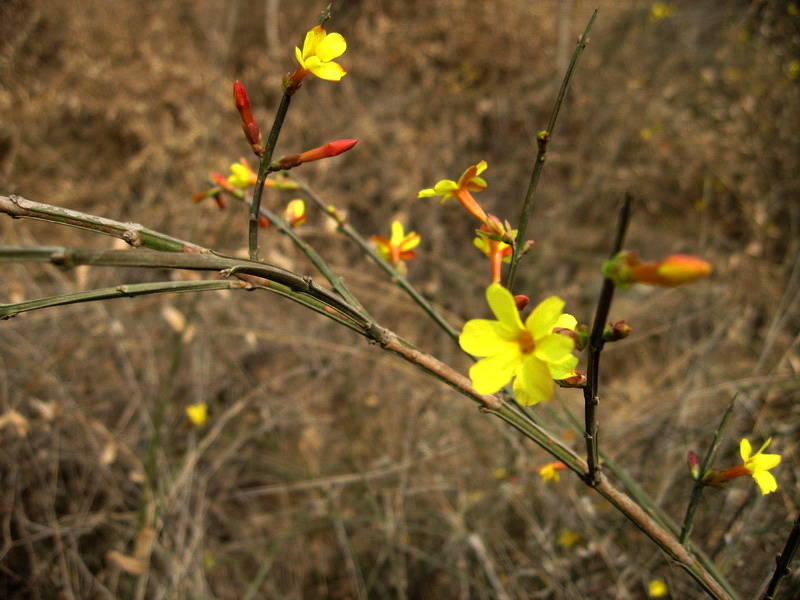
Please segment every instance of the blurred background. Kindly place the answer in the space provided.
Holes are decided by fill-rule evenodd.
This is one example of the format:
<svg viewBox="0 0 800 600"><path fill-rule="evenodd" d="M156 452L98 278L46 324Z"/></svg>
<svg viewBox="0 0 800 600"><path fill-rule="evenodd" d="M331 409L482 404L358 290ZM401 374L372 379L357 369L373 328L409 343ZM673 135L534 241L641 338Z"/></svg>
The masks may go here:
<svg viewBox="0 0 800 600"><path fill-rule="evenodd" d="M748 436L756 448L772 435L770 451L783 453L778 492L762 498L750 478L704 492L693 535L745 598L762 589L798 511L800 232L800 7L785 1L673 2L550 0L409 0L398 2L339 0L327 28L347 37L346 76L339 84L308 77L292 104L276 154L292 154L342 137L361 140L350 153L296 171L364 235L387 234L394 218L423 236L408 278L457 324L488 314L482 292L489 280L488 262L471 246L475 222L455 203L416 199L417 191L485 159L489 188L477 197L488 211L516 223L535 154L535 133L545 127L576 41L596 6L601 10L554 131L528 234L537 244L520 269L518 290L535 300L558 293L581 322L591 322L619 201L628 190L636 199L627 247L652 260L674 252L699 254L715 265L710 278L674 291L639 287L617 295L611 317L628 321L635 333L604 353L600 407L601 445L675 519L681 521L692 485L684 460L689 449L704 454L728 402L738 393L737 409L717 461L720 468L739 464L738 439ZM646 598L649 581L663 579L672 598L701 598L701 591L630 524L572 476L544 485L535 469L551 458L462 397L329 322L266 292L132 298L28 313L0 324L0 517L0 595L7 598L569 598ZM5 0L0 7L0 192L151 227L233 255L245 252L247 219L243 206L190 202L209 176L249 152L230 95L234 78L245 83L263 130L268 130L280 97L280 82L325 2L305 0L151 0ZM320 250L382 324L466 373L469 363L449 339L311 208L302 236ZM190 273L4 264L3 303L126 283L195 277ZM3 245L117 248L116 240L50 224L1 218ZM583 442L567 415L583 410L580 392L565 389L539 413L578 450ZM261 234L263 259L321 279L301 254L273 229ZM202 428L191 427L184 408L205 401L210 417ZM265 202L278 211L298 193L267 191ZM784 580L782 598L800 594L800 577Z"/></svg>

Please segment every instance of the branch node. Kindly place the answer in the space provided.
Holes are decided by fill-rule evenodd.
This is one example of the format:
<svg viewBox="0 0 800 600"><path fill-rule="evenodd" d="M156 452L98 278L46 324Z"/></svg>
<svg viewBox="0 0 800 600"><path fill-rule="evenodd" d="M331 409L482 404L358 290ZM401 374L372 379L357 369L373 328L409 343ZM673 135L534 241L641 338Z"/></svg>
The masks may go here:
<svg viewBox="0 0 800 600"><path fill-rule="evenodd" d="M131 246L135 248L141 247L144 243L144 240L140 232L134 229L127 229L122 235L121 239Z"/></svg>

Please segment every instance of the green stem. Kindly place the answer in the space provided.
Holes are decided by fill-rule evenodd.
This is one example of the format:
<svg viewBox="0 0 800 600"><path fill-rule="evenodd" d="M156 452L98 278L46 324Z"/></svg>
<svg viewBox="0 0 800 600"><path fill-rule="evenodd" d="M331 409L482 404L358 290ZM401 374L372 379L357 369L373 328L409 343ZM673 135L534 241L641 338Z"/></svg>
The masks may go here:
<svg viewBox="0 0 800 600"><path fill-rule="evenodd" d="M251 205L249 224L249 258L254 261L258 261L258 228L259 212L265 182L269 169L273 153L291 101L292 96L284 92L269 135L265 152L261 159L254 193Z"/></svg>
<svg viewBox="0 0 800 600"><path fill-rule="evenodd" d="M598 436L597 407L599 403L599 378L600 356L603 346L603 332L613 298L615 287L610 279L604 278L601 291L596 310L592 329L587 350L587 380L584 389L584 406L585 428L584 433L589 471L588 475L590 484L596 484L600 477L600 467L598 459ZM617 254L622 248L630 219L631 196L627 193L620 208L615 236L611 256Z"/></svg>
<svg viewBox="0 0 800 600"><path fill-rule="evenodd" d="M704 459L696 478L687 508L679 538L680 544L686 544L691 533L694 514L701 495L704 482L704 477L713 462L725 431L733 414L736 398L736 394L731 400L716 431L709 450Z"/></svg>
<svg viewBox="0 0 800 600"><path fill-rule="evenodd" d="M522 255L520 251L520 243L524 243L526 232L536 190L541 172L547 157L547 148L555 127L558 115L576 65L588 42L588 37L599 10L595 9L578 43L562 82L556 102L546 129L537 135L538 150L518 225L517 242L512 247L512 258L507 278L506 287L513 292L518 265Z"/></svg>
<svg viewBox="0 0 800 600"><path fill-rule="evenodd" d="M176 292L194 292L229 289L241 289L249 287L245 281L229 280L189 281L177 281L122 285L70 294L49 297L9 304L0 304L0 319L7 319L20 313L50 307L117 298Z"/></svg>
<svg viewBox="0 0 800 600"><path fill-rule="evenodd" d="M288 177L297 183L311 201L315 204L326 214L337 223L337 229L349 238L385 272L390 276L391 280L407 293L438 326L443 330L454 340L458 341L459 333L433 305L419 293L413 285L390 263L383 258L367 240L345 221L329 210L323 201L307 183L290 173Z"/></svg>
<svg viewBox="0 0 800 600"><path fill-rule="evenodd" d="M147 228L135 223L125 223L47 204L31 201L16 195L0 196L0 212L15 218L29 218L77 228L107 235L121 239L136 249L140 247L169 252L193 252L197 253L208 252L207 249L187 241L178 239Z"/></svg>

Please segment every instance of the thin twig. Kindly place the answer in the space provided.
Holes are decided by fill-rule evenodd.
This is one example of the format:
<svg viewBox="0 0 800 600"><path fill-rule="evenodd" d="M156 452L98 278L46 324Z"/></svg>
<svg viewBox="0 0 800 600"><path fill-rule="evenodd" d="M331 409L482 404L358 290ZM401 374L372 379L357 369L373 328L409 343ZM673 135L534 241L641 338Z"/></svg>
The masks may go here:
<svg viewBox="0 0 800 600"><path fill-rule="evenodd" d="M546 129L537 135L538 150L518 225L517 242L512 247L512 258L506 282L507 289L513 291L518 265L522 255L520 250L524 241L535 194L541 172L547 157L547 149L555 127L558 115L571 79L574 70L583 51L587 44L589 34L599 11L595 9L583 33L578 42L569 66L565 74L556 102Z"/></svg>
<svg viewBox="0 0 800 600"><path fill-rule="evenodd" d="M776 594L782 579L791 573L789 566L800 543L800 514L795 520L792 529L782 552L776 558L776 569L767 587L763 600L774 600Z"/></svg>
<svg viewBox="0 0 800 600"><path fill-rule="evenodd" d="M587 382L584 388L585 414L585 427L584 436L586 444L589 483L596 484L600 476L600 467L598 459L598 429L597 416L600 356L603 346L603 332L613 298L615 288L613 282L606 277L603 282L587 350ZM630 219L631 196L626 194L620 208L614 242L611 255L617 254L622 248Z"/></svg>
<svg viewBox="0 0 800 600"><path fill-rule="evenodd" d="M727 427L733 414L737 395L734 395L727 408L715 433L710 447L697 474L685 515L679 538L680 544L686 544L692 530L694 514L702 492L704 476L712 464Z"/></svg>
<svg viewBox="0 0 800 600"><path fill-rule="evenodd" d="M291 101L292 95L284 91L268 138L264 154L260 162L256 185L252 200L249 221L249 233L248 242L250 260L258 261L258 231L259 211L264 185L278 138Z"/></svg>

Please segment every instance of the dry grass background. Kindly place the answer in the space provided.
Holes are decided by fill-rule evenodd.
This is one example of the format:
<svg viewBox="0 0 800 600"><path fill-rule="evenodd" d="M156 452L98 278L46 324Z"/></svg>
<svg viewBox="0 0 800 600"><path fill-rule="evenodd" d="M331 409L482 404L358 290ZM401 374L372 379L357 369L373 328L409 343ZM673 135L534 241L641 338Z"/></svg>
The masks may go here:
<svg viewBox="0 0 800 600"><path fill-rule="evenodd" d="M672 251L701 254L716 265L710 280L673 291L638 288L619 296L611 317L631 323L634 337L607 349L601 410L602 445L678 520L692 487L683 462L689 448L703 452L728 400L738 391L741 400L720 461L735 462L738 437L767 438L784 455L778 492L761 500L751 481L705 493L693 535L747 598L764 582L798 508L798 371L800 184L798 57L800 26L795 4L775 1L676 2L674 16L654 22L649 2L410 0L403 2L339 1L329 28L348 37L343 83L308 81L293 103L277 154L295 152L336 138L357 137L361 143L344 157L303 167L301 174L364 233L387 233L391 218L401 217L424 237L419 259L410 265L410 278L457 322L486 313L481 293L489 271L470 244L473 224L457 205L415 200L417 190L485 158L490 189L480 197L490 211L515 220L534 154L533 137L546 123L567 59L595 4L602 10L557 126L530 231L538 245L521 272L520 289L535 298L558 292L579 320L590 321L617 202L630 189L637 200L628 246L652 259ZM647 580L666 579L673 598L700 598L702 594L637 531L572 477L544 486L533 468L549 458L457 395L330 324L266 293L214 293L198 296L152 297L31 312L1 324L0 461L0 595L9 598L644 598ZM248 151L229 97L233 79L245 82L264 128L277 105L281 75L293 68L293 50L322 7L318 1L105 0L5 0L0 9L0 192L143 224L232 253L246 245L245 211L190 204L208 174ZM457 348L314 213L303 234L325 252L380 322L459 368L468 367ZM4 264L3 302L173 276L167 273ZM109 239L36 222L1 219L2 244L113 247ZM159 397L167 401L162 441L155 459L159 488L145 496L143 477ZM312 268L274 231L264 236L265 258L306 274ZM212 418L201 432L188 428L183 407L198 400L209 403ZM147 577L125 560L154 533ZM175 309L191 317L192 334L179 339L166 318ZM548 418L582 406L577 392L563 391ZM581 535L570 549L555 543L565 527ZM784 583L784 599L800 594L796 574ZM581 440L554 420L554 428L579 446ZM275 206L292 197L268 196Z"/></svg>

